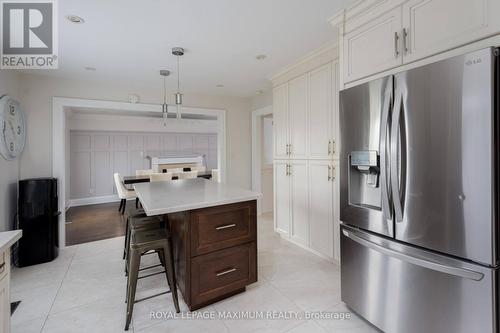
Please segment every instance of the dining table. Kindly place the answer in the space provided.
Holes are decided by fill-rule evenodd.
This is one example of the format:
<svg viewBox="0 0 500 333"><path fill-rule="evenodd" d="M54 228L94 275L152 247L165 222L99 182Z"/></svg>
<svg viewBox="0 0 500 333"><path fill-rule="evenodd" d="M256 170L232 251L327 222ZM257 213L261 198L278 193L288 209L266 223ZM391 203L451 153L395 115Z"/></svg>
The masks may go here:
<svg viewBox="0 0 500 333"><path fill-rule="evenodd" d="M171 241L177 285L189 309L193 311L246 290L247 285L257 282L257 201L262 194L239 187L201 178L172 181L134 183L133 187L146 215L160 217L165 221Z"/></svg>
<svg viewBox="0 0 500 333"><path fill-rule="evenodd" d="M123 183L126 185L131 185L139 183L146 183L150 182L150 178L149 175L133 175L131 176L124 176L123 179ZM211 179L212 175L211 171L205 171L203 172L198 172L197 178ZM179 178L175 173L172 178L172 180L176 180Z"/></svg>

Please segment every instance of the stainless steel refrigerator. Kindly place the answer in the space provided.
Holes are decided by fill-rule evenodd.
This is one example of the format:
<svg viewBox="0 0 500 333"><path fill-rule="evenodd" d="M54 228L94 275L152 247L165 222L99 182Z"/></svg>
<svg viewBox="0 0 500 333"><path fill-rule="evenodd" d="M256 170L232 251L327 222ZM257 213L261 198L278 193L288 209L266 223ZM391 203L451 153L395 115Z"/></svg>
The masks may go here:
<svg viewBox="0 0 500 333"><path fill-rule="evenodd" d="M341 220L341 282L342 300L352 309L383 331L412 333L433 332L498 332L498 269L499 241L498 237L500 118L500 79L498 49L487 48L366 83L341 92L340 216Z"/></svg>

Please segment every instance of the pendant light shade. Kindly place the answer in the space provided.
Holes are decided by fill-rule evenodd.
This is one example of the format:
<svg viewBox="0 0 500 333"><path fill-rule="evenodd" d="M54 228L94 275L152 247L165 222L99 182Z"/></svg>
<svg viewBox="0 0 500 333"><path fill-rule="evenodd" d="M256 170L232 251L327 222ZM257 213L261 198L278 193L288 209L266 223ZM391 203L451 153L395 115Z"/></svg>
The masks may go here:
<svg viewBox="0 0 500 333"><path fill-rule="evenodd" d="M160 70L160 74L163 78L163 85L164 91L162 109L162 113L163 123L165 127L167 122L168 116L168 109L167 100L166 81L166 77L170 75L170 71L166 70Z"/></svg>
<svg viewBox="0 0 500 333"><path fill-rule="evenodd" d="M180 47L176 47L172 48L172 54L176 56L177 58L177 91L175 94L175 100L177 108L177 118L180 119L181 117L181 111L182 99L183 95L180 91L180 59L184 54L184 49Z"/></svg>

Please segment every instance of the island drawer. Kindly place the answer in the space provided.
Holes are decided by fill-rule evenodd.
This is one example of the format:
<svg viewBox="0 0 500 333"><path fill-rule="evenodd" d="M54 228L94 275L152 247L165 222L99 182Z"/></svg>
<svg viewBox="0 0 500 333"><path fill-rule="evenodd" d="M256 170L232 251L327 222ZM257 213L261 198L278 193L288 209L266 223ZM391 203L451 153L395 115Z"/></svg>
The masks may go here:
<svg viewBox="0 0 500 333"><path fill-rule="evenodd" d="M222 297L233 292L240 290L249 284L257 281L257 258L256 241L242 245L210 253L193 258L191 264L191 289L192 293L191 298L193 308Z"/></svg>
<svg viewBox="0 0 500 333"><path fill-rule="evenodd" d="M226 205L194 211L191 216L191 255L195 256L246 243L256 240L256 206L255 201L249 201L236 204Z"/></svg>

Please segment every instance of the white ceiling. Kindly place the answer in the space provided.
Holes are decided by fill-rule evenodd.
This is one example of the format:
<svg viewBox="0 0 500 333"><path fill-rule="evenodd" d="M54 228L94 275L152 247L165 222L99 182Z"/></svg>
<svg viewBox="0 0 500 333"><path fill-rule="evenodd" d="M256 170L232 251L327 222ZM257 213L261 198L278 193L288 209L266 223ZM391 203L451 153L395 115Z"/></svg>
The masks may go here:
<svg viewBox="0 0 500 333"><path fill-rule="evenodd" d="M181 89L187 93L191 92L237 96L254 96L257 90L269 90L268 77L315 49L335 39L335 32L326 20L353 0L120 0L61 0L59 4L59 54L60 68L55 71L38 71L39 73L74 78L87 79L133 81L150 85L163 85L158 71L165 67L173 72L168 79L170 90L176 85L176 58L170 54L171 47L182 46L187 50L181 61ZM82 16L85 24L70 24L64 17L69 14ZM259 54L266 54L267 58L260 62L254 58ZM96 67L96 71L86 71L85 66ZM223 84L224 88L217 88L216 84Z"/></svg>

